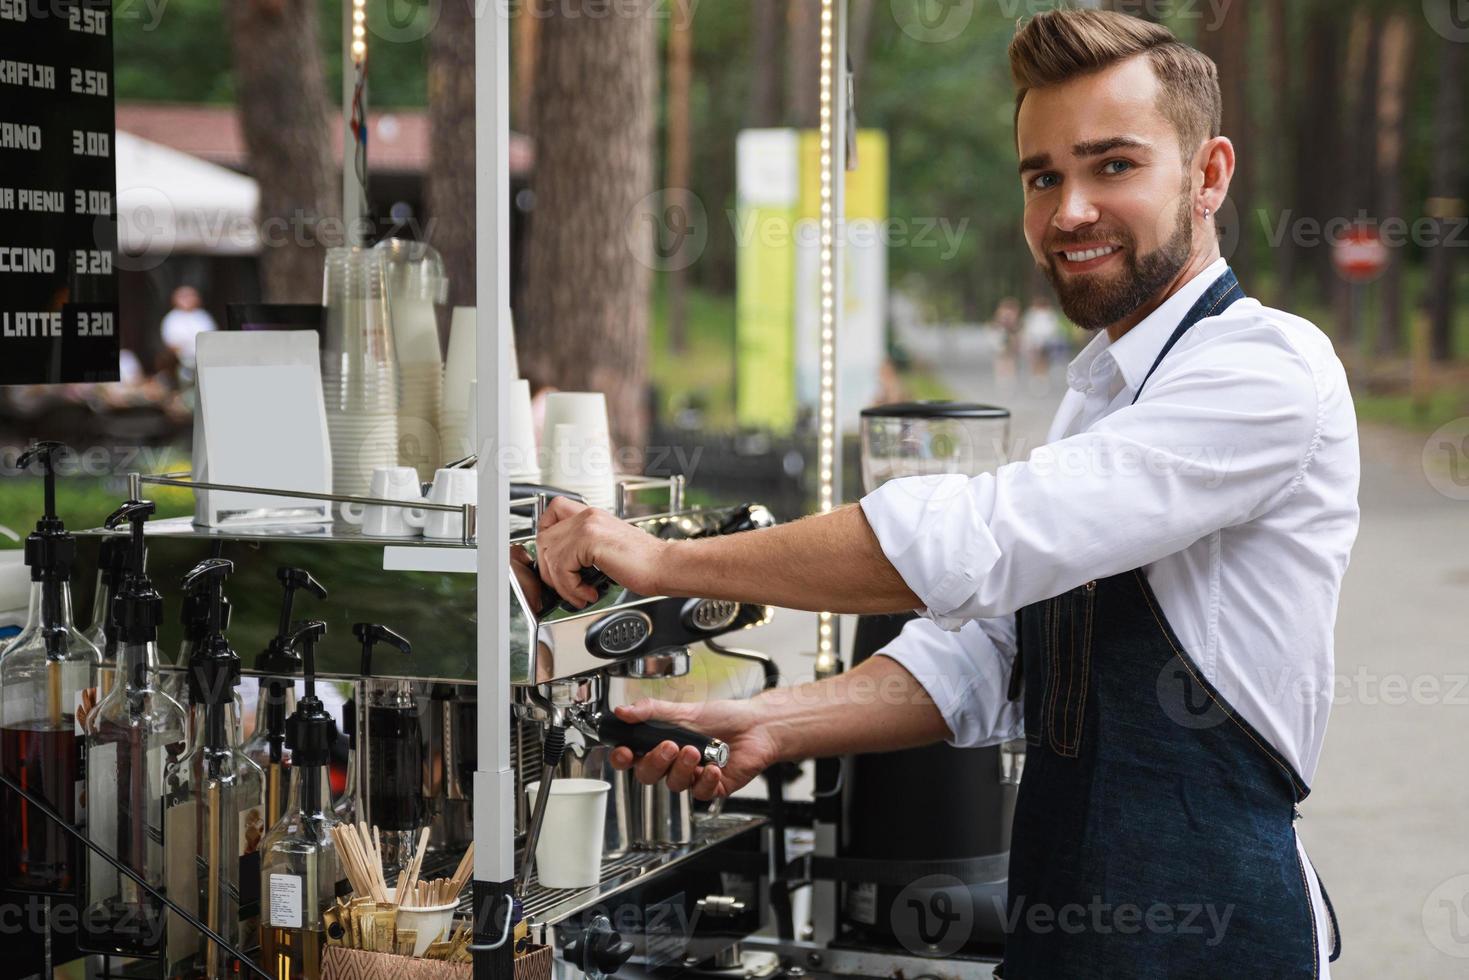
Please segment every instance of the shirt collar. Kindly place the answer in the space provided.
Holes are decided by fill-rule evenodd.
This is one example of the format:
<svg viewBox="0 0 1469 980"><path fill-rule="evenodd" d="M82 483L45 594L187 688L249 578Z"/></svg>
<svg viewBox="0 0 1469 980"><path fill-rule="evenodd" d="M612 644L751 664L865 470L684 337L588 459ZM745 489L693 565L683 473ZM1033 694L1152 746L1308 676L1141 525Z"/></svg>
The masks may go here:
<svg viewBox="0 0 1469 980"><path fill-rule="evenodd" d="M1221 257L1182 286L1160 306L1114 343L1104 329L1081 351L1068 368L1068 385L1084 392L1091 384L1090 377L1094 363L1104 354L1109 355L1121 374L1127 387L1135 391L1142 383L1168 338L1199 299L1228 268L1227 261Z"/></svg>

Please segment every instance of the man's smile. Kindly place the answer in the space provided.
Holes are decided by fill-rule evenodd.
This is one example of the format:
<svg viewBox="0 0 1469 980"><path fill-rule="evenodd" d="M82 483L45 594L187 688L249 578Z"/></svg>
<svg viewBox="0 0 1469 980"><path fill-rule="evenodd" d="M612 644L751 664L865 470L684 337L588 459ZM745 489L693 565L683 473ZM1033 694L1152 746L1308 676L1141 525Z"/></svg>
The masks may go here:
<svg viewBox="0 0 1469 980"><path fill-rule="evenodd" d="M1120 245L1100 243L1072 247L1058 250L1053 253L1057 260L1057 265L1068 274L1076 274L1089 272L1099 268L1124 252Z"/></svg>

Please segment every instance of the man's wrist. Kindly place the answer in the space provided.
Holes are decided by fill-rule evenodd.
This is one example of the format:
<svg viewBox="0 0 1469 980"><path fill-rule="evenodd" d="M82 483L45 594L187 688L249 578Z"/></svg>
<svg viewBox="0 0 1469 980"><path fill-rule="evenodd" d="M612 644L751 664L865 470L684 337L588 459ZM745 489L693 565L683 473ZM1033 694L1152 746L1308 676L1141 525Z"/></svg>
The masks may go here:
<svg viewBox="0 0 1469 980"><path fill-rule="evenodd" d="M687 578L686 546L690 542L675 540L659 541L660 549L653 564L654 590L655 594L673 597L689 594Z"/></svg>

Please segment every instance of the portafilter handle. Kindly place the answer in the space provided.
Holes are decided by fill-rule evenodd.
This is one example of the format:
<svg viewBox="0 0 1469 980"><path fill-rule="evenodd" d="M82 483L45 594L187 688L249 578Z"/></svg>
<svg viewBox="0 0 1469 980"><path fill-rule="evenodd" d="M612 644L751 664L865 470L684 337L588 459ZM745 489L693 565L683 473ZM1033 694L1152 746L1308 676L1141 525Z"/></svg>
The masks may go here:
<svg viewBox="0 0 1469 980"><path fill-rule="evenodd" d="M728 744L719 739L661 722L630 723L623 720L609 710L595 713L589 720L599 741L608 746L627 746L637 755L647 754L664 741L671 741L680 747L691 746L700 752L702 764L722 767L728 764L730 752Z"/></svg>

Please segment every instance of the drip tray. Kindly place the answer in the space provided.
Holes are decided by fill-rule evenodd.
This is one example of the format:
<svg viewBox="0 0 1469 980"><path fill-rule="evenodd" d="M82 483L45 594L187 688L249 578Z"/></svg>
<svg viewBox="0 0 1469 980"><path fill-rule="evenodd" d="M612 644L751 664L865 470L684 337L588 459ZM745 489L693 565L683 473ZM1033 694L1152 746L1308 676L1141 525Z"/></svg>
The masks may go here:
<svg viewBox="0 0 1469 980"><path fill-rule="evenodd" d="M521 901L526 920L545 925L553 925L586 909L597 905L643 879L681 863L698 854L765 823L764 816L749 814L723 814L716 817L696 817L694 825L695 840L690 844L658 850L630 851L604 860L598 885L580 889L553 889L542 887L534 874Z"/></svg>

